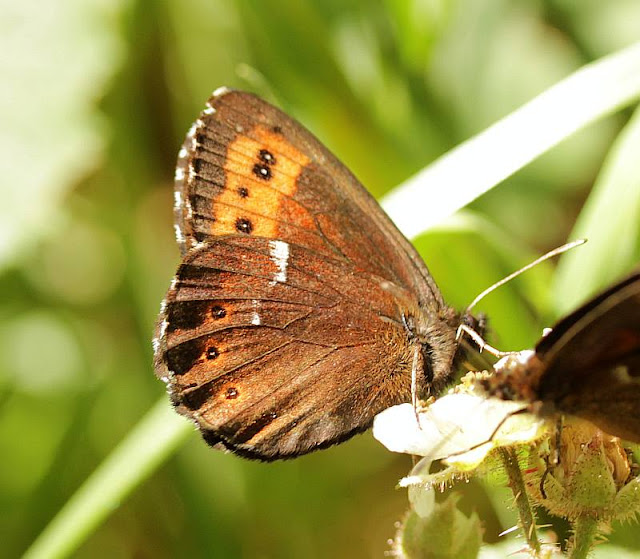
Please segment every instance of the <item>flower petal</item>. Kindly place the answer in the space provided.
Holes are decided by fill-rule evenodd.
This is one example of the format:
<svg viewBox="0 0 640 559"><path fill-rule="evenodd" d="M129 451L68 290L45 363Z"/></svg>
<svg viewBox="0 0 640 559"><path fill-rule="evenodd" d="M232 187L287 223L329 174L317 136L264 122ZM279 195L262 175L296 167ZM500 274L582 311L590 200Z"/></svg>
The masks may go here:
<svg viewBox="0 0 640 559"><path fill-rule="evenodd" d="M431 460L447 458L449 463L479 463L494 446L532 441L539 436L542 421L531 415L518 413L523 409L524 404L463 393L444 395L425 410L418 413L418 420L412 404L402 404L383 411L374 419L373 436L392 451L424 456Z"/></svg>

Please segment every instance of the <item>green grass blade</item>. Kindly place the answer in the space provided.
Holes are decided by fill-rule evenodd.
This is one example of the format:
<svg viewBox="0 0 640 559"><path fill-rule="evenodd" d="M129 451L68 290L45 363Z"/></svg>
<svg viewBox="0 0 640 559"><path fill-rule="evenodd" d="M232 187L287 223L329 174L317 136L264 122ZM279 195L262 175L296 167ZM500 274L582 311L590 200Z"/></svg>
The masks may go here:
<svg viewBox="0 0 640 559"><path fill-rule="evenodd" d="M447 217L586 125L623 107L640 97L640 42L585 66L479 134L456 147L385 196L382 206L403 233L411 238Z"/></svg>
<svg viewBox="0 0 640 559"><path fill-rule="evenodd" d="M164 395L111 454L85 482L54 518L26 552L23 559L52 559L66 557L76 549L81 543L126 497L137 486L153 472L194 429L192 424L176 415Z"/></svg>

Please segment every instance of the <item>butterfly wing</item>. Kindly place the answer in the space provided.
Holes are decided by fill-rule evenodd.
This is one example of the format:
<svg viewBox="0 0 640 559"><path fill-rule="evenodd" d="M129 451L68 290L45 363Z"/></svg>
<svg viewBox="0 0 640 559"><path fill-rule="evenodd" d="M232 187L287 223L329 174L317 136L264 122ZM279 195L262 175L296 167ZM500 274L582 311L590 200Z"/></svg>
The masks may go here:
<svg viewBox="0 0 640 559"><path fill-rule="evenodd" d="M298 245L290 244L286 281L278 281L279 269L273 258L274 247L281 241L254 238L220 237L190 251L178 271L176 284L167 297L165 333L161 337L161 361L156 367L167 382L178 410L194 418L211 444L219 443L240 453L266 459L297 455L341 440L369 426L371 417L400 398L409 399L411 355L395 322L380 319L395 312L394 302L388 297L369 306L362 303L373 295L385 295L376 280L368 276L351 278L346 286L339 283L351 270L338 260L331 260Z"/></svg>
<svg viewBox="0 0 640 559"><path fill-rule="evenodd" d="M161 313L155 345L155 369L168 386L177 410L195 420L209 444L223 446L243 455L267 460L294 456L333 444L369 427L375 414L393 404L409 400L415 343L407 331L407 319L434 341L418 354L420 369L429 371L418 379L420 391L428 392L431 380L440 382L449 374L455 348L455 314L446 306L421 259L356 179L310 133L286 115L253 95L228 90L211 98L205 110L189 132L179 155L176 177L176 231L184 256Z"/></svg>
<svg viewBox="0 0 640 559"><path fill-rule="evenodd" d="M545 366L538 389L538 397L544 401L552 401L560 411L588 419L608 433L640 443L640 273L636 272L605 291L560 321L552 330L550 334L541 340L536 348L536 353Z"/></svg>
<svg viewBox="0 0 640 559"><path fill-rule="evenodd" d="M196 244L213 236L241 233L299 243L325 255L351 262L354 267L385 278L415 294L422 304L436 311L445 305L441 295L420 256L384 213L377 203L346 167L342 164L307 130L284 113L256 96L245 92L222 89L209 100L207 107L188 133L179 155L176 176L176 198L175 213L177 234L183 253Z"/></svg>

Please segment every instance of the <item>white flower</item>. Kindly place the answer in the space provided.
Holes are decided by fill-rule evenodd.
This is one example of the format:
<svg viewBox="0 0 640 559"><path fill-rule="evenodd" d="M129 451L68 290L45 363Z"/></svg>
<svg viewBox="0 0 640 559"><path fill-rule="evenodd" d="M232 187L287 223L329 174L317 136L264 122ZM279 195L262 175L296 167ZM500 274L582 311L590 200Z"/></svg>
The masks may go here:
<svg viewBox="0 0 640 559"><path fill-rule="evenodd" d="M490 450L496 447L534 441L544 433L546 422L531 414L521 412L527 406L519 402L505 401L469 393L454 393L443 396L423 410L416 411L411 404L402 404L385 410L376 416L373 427L373 436L391 451L423 456L429 460L444 459L450 465L455 465L460 471L474 468L484 459Z"/></svg>

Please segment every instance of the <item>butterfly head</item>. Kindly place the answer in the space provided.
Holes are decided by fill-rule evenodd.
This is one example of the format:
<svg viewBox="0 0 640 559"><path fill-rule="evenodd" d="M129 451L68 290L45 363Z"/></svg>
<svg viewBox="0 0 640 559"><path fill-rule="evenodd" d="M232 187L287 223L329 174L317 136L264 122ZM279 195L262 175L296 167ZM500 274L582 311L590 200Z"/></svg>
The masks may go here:
<svg viewBox="0 0 640 559"><path fill-rule="evenodd" d="M421 361L420 370L424 371L424 379L428 388L427 395L437 395L451 382L465 355L466 349L460 346L456 337L456 330L461 323L468 324L480 333L484 333L486 321L483 315L478 318L471 315L463 316L447 306L434 313L422 309L414 314L410 311L403 312L402 318L409 346L413 348L418 344Z"/></svg>

